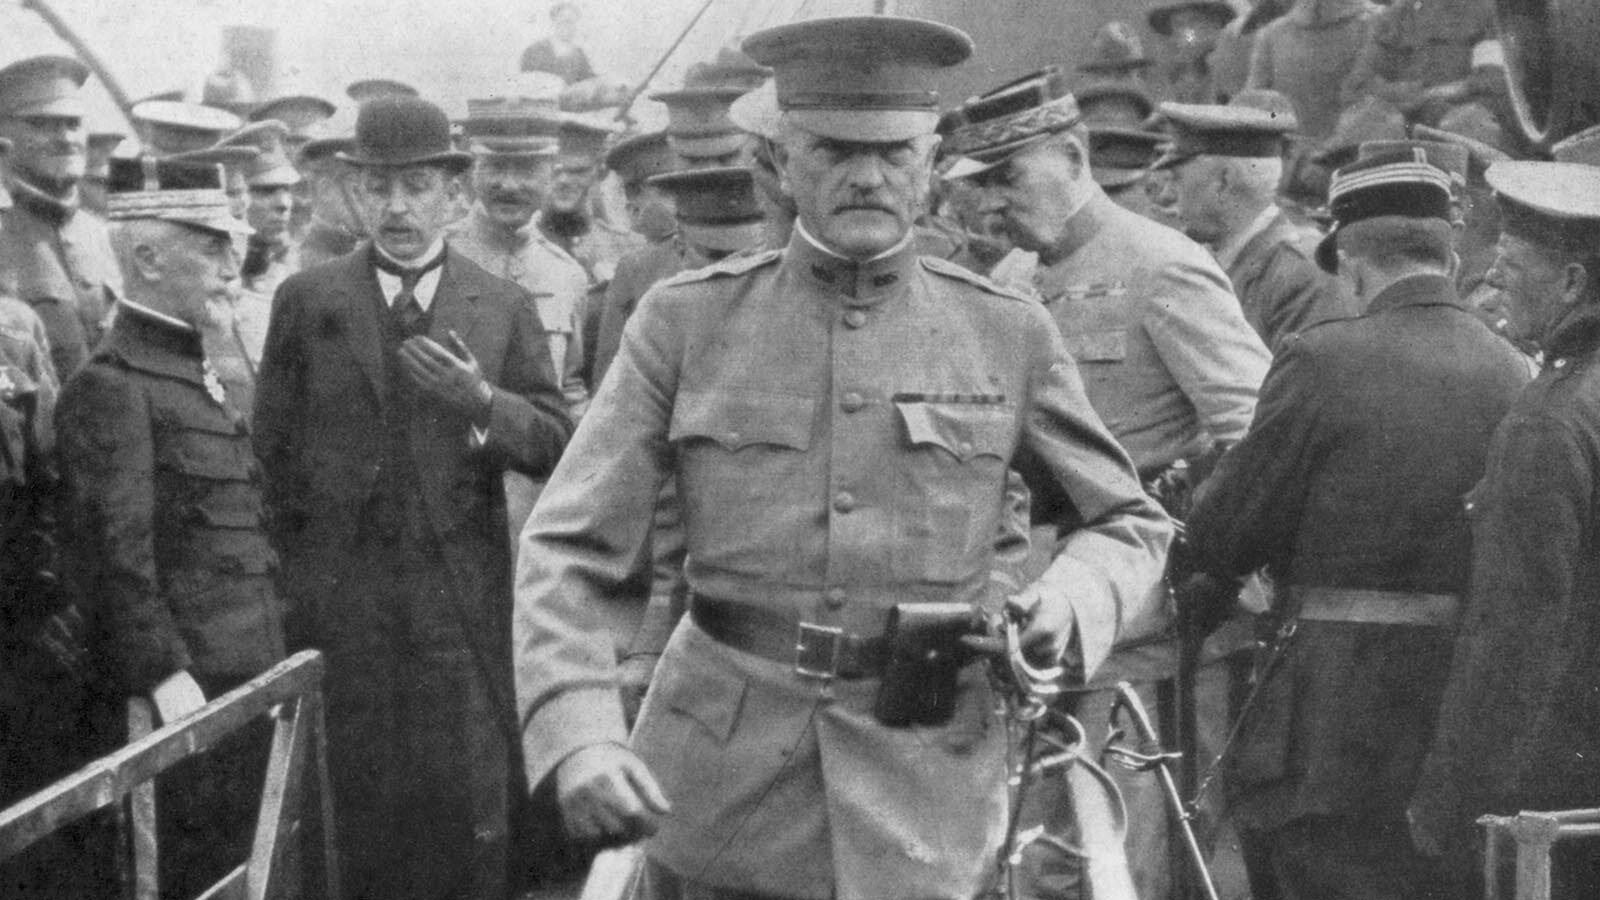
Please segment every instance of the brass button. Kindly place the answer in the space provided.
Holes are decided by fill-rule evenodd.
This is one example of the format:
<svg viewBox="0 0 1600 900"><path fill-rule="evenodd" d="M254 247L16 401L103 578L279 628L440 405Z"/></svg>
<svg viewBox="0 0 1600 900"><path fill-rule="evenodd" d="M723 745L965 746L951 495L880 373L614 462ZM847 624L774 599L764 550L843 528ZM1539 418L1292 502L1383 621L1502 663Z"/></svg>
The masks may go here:
<svg viewBox="0 0 1600 900"><path fill-rule="evenodd" d="M856 500L852 494L846 491L842 491L835 495L833 502L833 509L837 512L843 514L853 511L856 505Z"/></svg>
<svg viewBox="0 0 1600 900"><path fill-rule="evenodd" d="M846 312L842 318L846 326L853 329L858 329L867 324L868 316L863 310L853 309Z"/></svg>
<svg viewBox="0 0 1600 900"><path fill-rule="evenodd" d="M866 405L866 401L860 393L852 391L844 393L840 400L840 408L847 413L852 413L862 410Z"/></svg>
<svg viewBox="0 0 1600 900"><path fill-rule="evenodd" d="M847 601L846 592L841 588L834 587L827 590L825 596L825 604L829 610L837 610L843 607Z"/></svg>

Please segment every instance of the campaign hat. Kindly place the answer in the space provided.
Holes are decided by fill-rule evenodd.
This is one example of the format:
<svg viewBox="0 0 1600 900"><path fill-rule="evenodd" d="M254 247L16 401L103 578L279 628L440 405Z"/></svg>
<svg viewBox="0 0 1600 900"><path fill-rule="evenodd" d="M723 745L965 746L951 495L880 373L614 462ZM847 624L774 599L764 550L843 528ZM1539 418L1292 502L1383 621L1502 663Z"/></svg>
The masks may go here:
<svg viewBox="0 0 1600 900"><path fill-rule="evenodd" d="M668 142L667 131L654 131L631 136L619 142L607 152L604 161L607 169L617 173L624 184L636 184L654 176L674 171L678 166L677 158Z"/></svg>
<svg viewBox="0 0 1600 900"><path fill-rule="evenodd" d="M935 88L938 71L963 63L973 52L972 39L956 28L927 20L889 16L850 16L801 21L766 29L746 37L740 48L758 64L773 68L778 106L795 126L818 136L862 142L896 142L932 133L939 120L939 97Z"/></svg>
<svg viewBox="0 0 1600 900"><path fill-rule="evenodd" d="M996 167L1024 148L1080 123L1082 115L1064 72L1057 66L1050 66L1017 79L970 100L945 115L939 128L944 137L941 152L963 157L944 173L947 179L967 178Z"/></svg>
<svg viewBox="0 0 1600 900"><path fill-rule="evenodd" d="M729 252L756 246L763 237L763 215L756 198L754 178L748 168L740 166L695 169L657 175L646 182L665 191L674 198L676 214L681 232L691 243L714 250Z"/></svg>
<svg viewBox="0 0 1600 900"><path fill-rule="evenodd" d="M1219 30L1233 20L1237 14L1231 6L1221 0L1183 0L1185 1L1155 8L1148 13L1147 21L1153 31L1160 35L1169 37L1173 35L1173 19L1181 13L1192 12L1200 14L1213 21Z"/></svg>
<svg viewBox="0 0 1600 900"><path fill-rule="evenodd" d="M1086 58L1076 67L1080 71L1098 75L1115 75L1138 71L1150 67L1154 62L1145 55L1142 41L1138 33L1130 23L1119 20L1111 20L1101 25L1091 39Z"/></svg>
<svg viewBox="0 0 1600 900"><path fill-rule="evenodd" d="M1316 262L1327 272L1337 272L1337 244L1341 230L1369 221L1384 220L1406 229L1405 238L1444 243L1446 251L1450 241L1452 182L1448 173L1429 162L1426 152L1419 147L1378 153L1336 169L1330 182L1328 209L1334 220L1334 228L1316 248Z"/></svg>
<svg viewBox="0 0 1600 900"><path fill-rule="evenodd" d="M1600 167L1571 162L1510 160L1490 165L1484 177L1495 193L1501 212L1502 231L1560 251L1600 255Z"/></svg>
<svg viewBox="0 0 1600 900"><path fill-rule="evenodd" d="M89 68L75 58L58 55L40 55L14 62L0 69L0 116L49 116L81 119L86 114L80 91L89 76Z"/></svg>
<svg viewBox="0 0 1600 900"><path fill-rule="evenodd" d="M150 100L134 105L131 117L139 127L146 152L159 157L187 151L203 149L213 145L242 126L243 120L233 113L220 108L182 101Z"/></svg>
<svg viewBox="0 0 1600 900"><path fill-rule="evenodd" d="M222 169L219 165L159 158L147 155L134 158L113 158L110 163L107 182L107 218L112 221L158 219L227 235L248 235L254 232L249 225L232 214L224 186Z"/></svg>
<svg viewBox="0 0 1600 900"><path fill-rule="evenodd" d="M1092 177L1102 188L1115 189L1141 181L1161 154L1161 146L1168 141L1168 136L1155 132L1129 128L1090 126L1089 131L1089 151Z"/></svg>
<svg viewBox="0 0 1600 900"><path fill-rule="evenodd" d="M456 149L452 143L450 122L444 111L434 104L418 97L400 95L373 99L362 104L357 116L353 146L350 150L337 153L338 158L353 165L365 168L391 168L424 165L437 166L456 173L463 172L471 166L472 157L469 153Z"/></svg>
<svg viewBox="0 0 1600 900"><path fill-rule="evenodd" d="M1097 79L1077 86L1072 90L1085 124L1137 128L1149 119L1157 105L1149 90L1140 83L1126 79Z"/></svg>

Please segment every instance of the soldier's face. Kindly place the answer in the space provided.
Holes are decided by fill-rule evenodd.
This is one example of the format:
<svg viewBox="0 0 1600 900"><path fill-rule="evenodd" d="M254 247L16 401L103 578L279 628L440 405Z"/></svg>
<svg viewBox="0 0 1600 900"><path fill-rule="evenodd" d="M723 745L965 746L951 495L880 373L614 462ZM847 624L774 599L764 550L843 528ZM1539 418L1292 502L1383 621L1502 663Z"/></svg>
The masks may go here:
<svg viewBox="0 0 1600 900"><path fill-rule="evenodd" d="M1076 153L1050 139L1021 150L1001 165L977 176L974 180L983 190L983 213L999 216L1005 233L1017 247L1047 255L1062 243L1068 221L1082 204L1085 195L1078 185L1088 153L1075 141Z"/></svg>
<svg viewBox="0 0 1600 900"><path fill-rule="evenodd" d="M1569 267L1563 266L1534 243L1510 234L1502 234L1497 244L1495 261L1485 276L1485 283L1502 295L1503 305L1498 308L1506 320L1502 330L1512 342L1542 345L1577 300L1566 283Z"/></svg>
<svg viewBox="0 0 1600 900"><path fill-rule="evenodd" d="M545 200L551 178L551 165L549 159L483 156L478 161L474 170L474 188L478 199L490 220L504 227L515 229L526 225Z"/></svg>
<svg viewBox="0 0 1600 900"><path fill-rule="evenodd" d="M780 148L780 187L794 199L799 218L809 234L838 253L854 259L866 259L889 250L907 236L917 216L924 210L929 190L936 139L929 135L898 142L854 142L819 136L791 128Z"/></svg>
<svg viewBox="0 0 1600 900"><path fill-rule="evenodd" d="M6 163L24 179L46 188L67 187L77 183L85 174L87 163L87 139L81 118L69 116L18 116L0 118L0 136L11 140L14 144Z"/></svg>
<svg viewBox="0 0 1600 900"><path fill-rule="evenodd" d="M434 166L419 165L399 168L375 167L364 169L360 176L360 204L367 229L380 248L398 260L418 260L457 216L462 186L460 178Z"/></svg>
<svg viewBox="0 0 1600 900"><path fill-rule="evenodd" d="M549 194L545 201L545 208L553 212L567 214L583 212L590 190L597 177L597 168L592 161L585 158L569 156L556 159Z"/></svg>
<svg viewBox="0 0 1600 900"><path fill-rule="evenodd" d="M247 220L260 238L270 242L277 242L286 239L294 203L292 189L288 186L258 186L250 188Z"/></svg>
<svg viewBox="0 0 1600 900"><path fill-rule="evenodd" d="M178 225L174 225L155 247L162 296L169 299L173 305L169 312L198 328L208 321L207 303L224 304L230 302L234 283L239 277L238 259L229 236L223 233Z"/></svg>

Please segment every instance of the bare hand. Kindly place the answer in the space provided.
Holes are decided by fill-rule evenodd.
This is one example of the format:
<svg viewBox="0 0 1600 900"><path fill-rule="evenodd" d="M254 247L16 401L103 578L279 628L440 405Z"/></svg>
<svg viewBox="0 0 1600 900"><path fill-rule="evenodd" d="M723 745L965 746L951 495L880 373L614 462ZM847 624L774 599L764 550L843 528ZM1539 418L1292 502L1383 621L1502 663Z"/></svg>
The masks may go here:
<svg viewBox="0 0 1600 900"><path fill-rule="evenodd" d="M480 423L487 418L488 406L487 398L492 396L477 360L453 330L448 336L455 350L454 354L427 336L420 335L407 339L401 346L399 353L404 370L417 387L443 405L463 416Z"/></svg>
<svg viewBox="0 0 1600 900"><path fill-rule="evenodd" d="M670 804L649 770L632 752L617 744L605 743L584 747L564 759L556 769L556 791L567 832L575 838L608 846L631 843L656 832L660 817L670 812Z"/></svg>
<svg viewBox="0 0 1600 900"><path fill-rule="evenodd" d="M1076 624L1076 615L1068 602L1054 602L1043 594L1037 586L1030 586L1007 600L1007 606L1025 625L1020 638L1024 654L1030 663L1041 668L1062 664L1071 646Z"/></svg>

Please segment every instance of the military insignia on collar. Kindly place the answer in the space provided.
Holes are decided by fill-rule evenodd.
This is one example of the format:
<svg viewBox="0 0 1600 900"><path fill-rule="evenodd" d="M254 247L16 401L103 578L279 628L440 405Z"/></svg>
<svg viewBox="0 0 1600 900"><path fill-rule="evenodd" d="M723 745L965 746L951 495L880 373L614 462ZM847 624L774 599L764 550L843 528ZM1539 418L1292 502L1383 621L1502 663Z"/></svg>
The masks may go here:
<svg viewBox="0 0 1600 900"><path fill-rule="evenodd" d="M202 381L209 397L220 406L226 406L226 393L223 385L215 369L208 360L203 360L202 365Z"/></svg>

